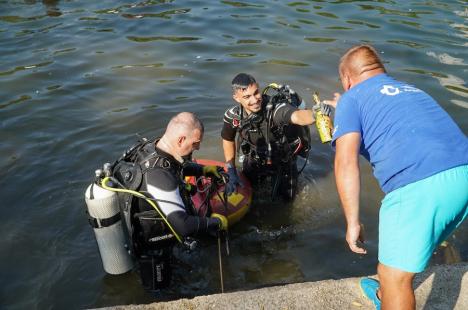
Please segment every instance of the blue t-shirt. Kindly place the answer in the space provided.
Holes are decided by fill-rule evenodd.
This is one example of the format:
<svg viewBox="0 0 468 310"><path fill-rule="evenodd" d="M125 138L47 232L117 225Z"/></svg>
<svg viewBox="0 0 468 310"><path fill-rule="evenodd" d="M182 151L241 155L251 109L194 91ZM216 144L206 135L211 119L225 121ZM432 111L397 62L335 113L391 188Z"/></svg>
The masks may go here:
<svg viewBox="0 0 468 310"><path fill-rule="evenodd" d="M332 145L342 136L351 132L357 132L361 134L361 153L372 165L374 173L383 191L387 193L393 190L408 184L425 178L445 170L468 163L468 139L447 113L426 93L408 84L396 80L385 74L379 74L360 83L350 89L342 95L337 106L334 120L335 124Z"/></svg>

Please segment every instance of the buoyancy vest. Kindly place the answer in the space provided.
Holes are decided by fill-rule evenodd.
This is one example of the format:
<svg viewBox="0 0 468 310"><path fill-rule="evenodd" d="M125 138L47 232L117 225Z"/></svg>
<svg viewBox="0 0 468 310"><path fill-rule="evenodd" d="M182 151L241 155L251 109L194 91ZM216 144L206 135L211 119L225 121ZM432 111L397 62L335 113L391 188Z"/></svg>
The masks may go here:
<svg viewBox="0 0 468 310"><path fill-rule="evenodd" d="M150 139L142 138L139 142L126 151L113 165L113 175L121 184L125 188L141 192L146 192L147 186L144 175L151 169L163 169L167 170L178 179L179 191L185 207L188 214L193 214L194 210L190 195L186 189L183 177L183 165L177 161L171 156L155 147L158 139ZM132 241L133 249L137 254L143 251L142 246L155 244L159 247L173 244L174 239L166 236L172 236L165 223L158 214L145 200L138 198L131 194L119 193L120 204L125 220L126 228ZM157 202L159 197L151 197Z"/></svg>
<svg viewBox="0 0 468 310"><path fill-rule="evenodd" d="M237 145L244 155L248 156L264 164L268 156L268 143L271 143L271 149L273 162L290 162L297 155L307 159L310 148L310 130L308 126L302 126L289 123L279 124L274 123L272 117L275 110L280 104L285 103L291 105L296 108L299 108L301 103L297 94L291 94L288 90L282 89L278 89L276 94L272 96L264 94L262 99L262 108L260 112L247 115L241 105L232 110L233 114L233 122L238 122L235 127L239 134L238 137Z"/></svg>
<svg viewBox="0 0 468 310"><path fill-rule="evenodd" d="M149 170L156 169L163 169L168 171L177 178L179 185L179 189L186 206L192 206L191 200L186 189L183 172L184 164L177 161L170 155L160 150L155 147L158 139L149 140L143 137L139 142L128 150L118 159L114 165L113 172L115 178L127 188L133 190L146 190L146 184L143 184L144 176ZM189 208L188 213L192 213L194 208Z"/></svg>

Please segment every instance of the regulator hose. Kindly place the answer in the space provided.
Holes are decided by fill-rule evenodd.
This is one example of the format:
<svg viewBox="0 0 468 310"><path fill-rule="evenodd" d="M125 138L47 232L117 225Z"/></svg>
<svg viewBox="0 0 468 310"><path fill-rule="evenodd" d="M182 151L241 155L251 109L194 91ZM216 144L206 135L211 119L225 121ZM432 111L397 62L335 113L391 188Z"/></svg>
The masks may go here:
<svg viewBox="0 0 468 310"><path fill-rule="evenodd" d="M206 205L209 213L212 212L210 203L211 195L215 192L220 200L223 204L226 211L227 209L227 205L228 201L226 191L226 189L224 189L222 198L218 189L220 186L225 185L229 182L229 177L224 171L220 171L221 178L214 177L216 178L210 177L211 181L207 186L202 189L199 188L198 183L203 184L202 180L207 177L202 176L196 179L196 185L198 193L207 193L202 205Z"/></svg>
<svg viewBox="0 0 468 310"><path fill-rule="evenodd" d="M115 188L107 186L107 182L111 179L110 177L107 177L103 178L100 185L105 189L116 192L120 192L127 193L131 194L148 202L158 213L164 221L176 238L179 242L183 244L183 242L181 238L175 231L168 221L165 216L154 201L150 198L147 197L143 194L139 192L127 189Z"/></svg>
<svg viewBox="0 0 468 310"><path fill-rule="evenodd" d="M267 165L271 165L272 163L272 149L270 139L270 133L272 124L273 104L270 99L266 106L267 114L267 127L266 134L267 152L267 156L266 161ZM263 91L263 95L266 95L269 89L273 89L277 92L279 93L282 87L283 86L276 83L270 83Z"/></svg>

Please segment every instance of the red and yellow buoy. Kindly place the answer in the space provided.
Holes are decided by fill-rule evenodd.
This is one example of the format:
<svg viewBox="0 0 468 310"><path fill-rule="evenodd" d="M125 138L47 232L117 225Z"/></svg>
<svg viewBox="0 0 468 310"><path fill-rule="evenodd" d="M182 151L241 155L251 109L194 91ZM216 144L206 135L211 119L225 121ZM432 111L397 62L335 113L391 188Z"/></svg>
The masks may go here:
<svg viewBox="0 0 468 310"><path fill-rule="evenodd" d="M220 184L215 187L215 190L208 190L211 186L211 179L209 178L202 177L197 180L195 177L189 177L185 180L192 185L197 187L197 193L192 196L192 200L199 216L206 216L209 212L222 214L227 217L230 226L238 222L248 211L250 207L252 199L252 189L249 180L240 172L239 176L244 186L238 186L238 191L226 197L224 195L224 184ZM193 162L203 165L214 165L223 167L226 172L227 168L225 164L219 161L203 159L197 159ZM227 197L227 203L223 200Z"/></svg>

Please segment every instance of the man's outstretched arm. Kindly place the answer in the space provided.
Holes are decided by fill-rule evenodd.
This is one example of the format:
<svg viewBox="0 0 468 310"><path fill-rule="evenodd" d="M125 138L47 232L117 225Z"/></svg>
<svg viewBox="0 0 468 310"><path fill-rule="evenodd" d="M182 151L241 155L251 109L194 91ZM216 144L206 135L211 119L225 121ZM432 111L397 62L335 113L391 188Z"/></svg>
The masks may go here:
<svg viewBox="0 0 468 310"><path fill-rule="evenodd" d="M312 125L315 121L312 110L297 110L292 113L291 118L291 122L292 124L301 125Z"/></svg>

